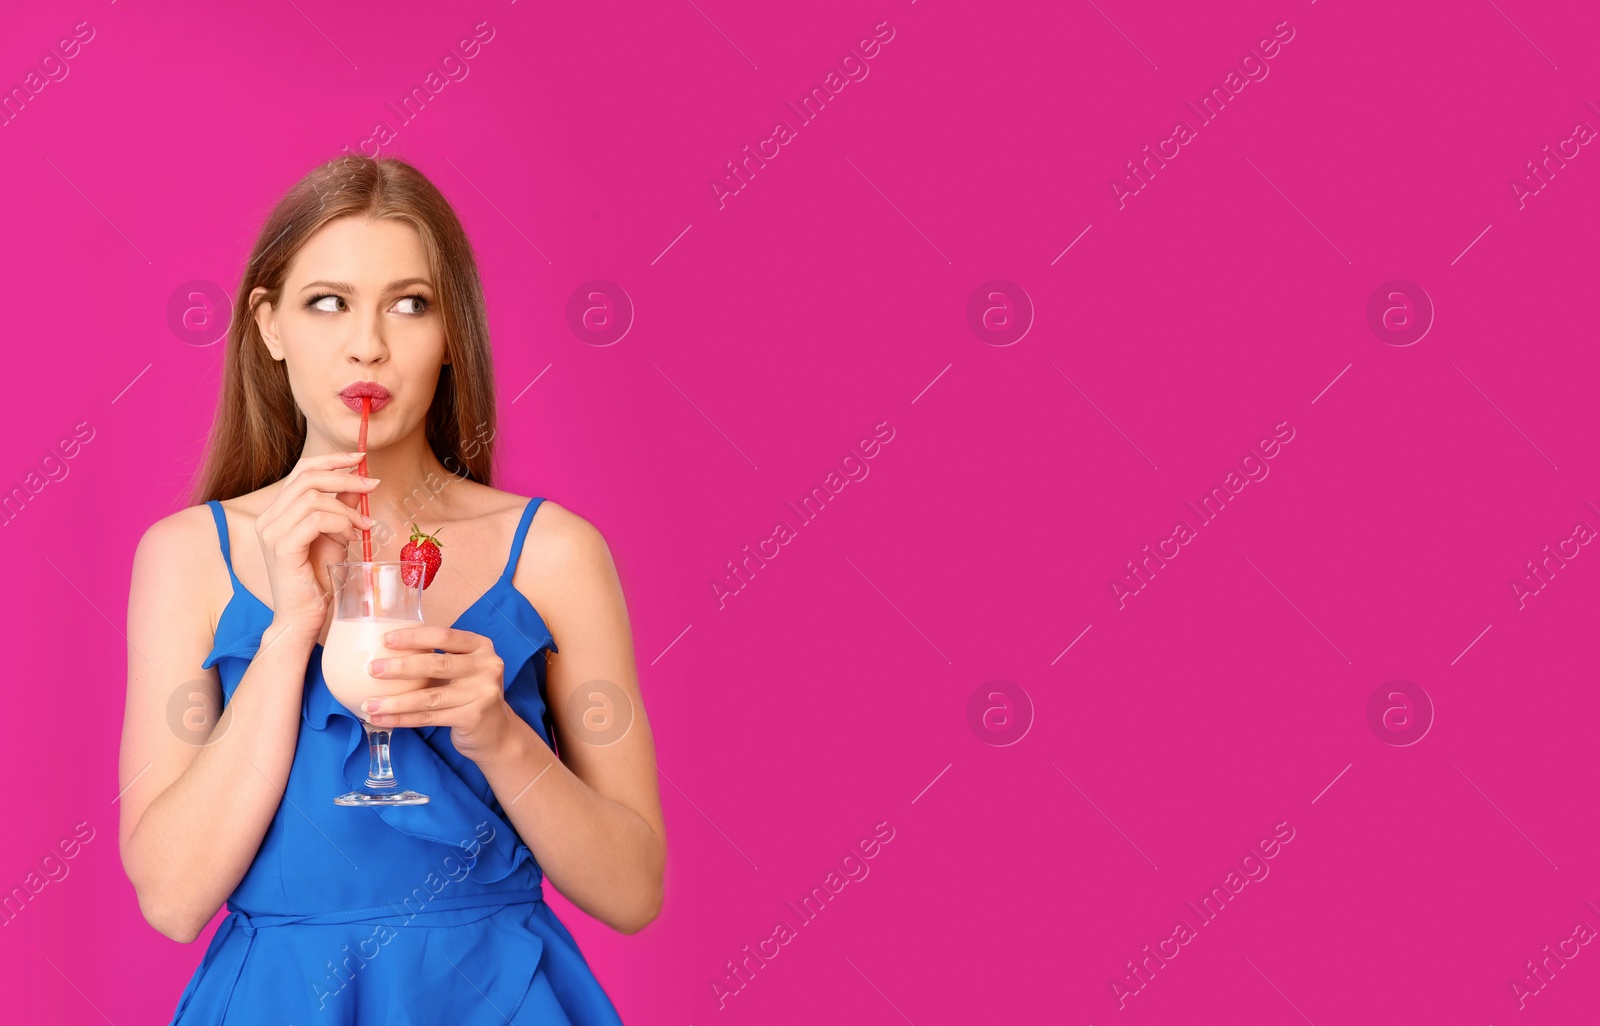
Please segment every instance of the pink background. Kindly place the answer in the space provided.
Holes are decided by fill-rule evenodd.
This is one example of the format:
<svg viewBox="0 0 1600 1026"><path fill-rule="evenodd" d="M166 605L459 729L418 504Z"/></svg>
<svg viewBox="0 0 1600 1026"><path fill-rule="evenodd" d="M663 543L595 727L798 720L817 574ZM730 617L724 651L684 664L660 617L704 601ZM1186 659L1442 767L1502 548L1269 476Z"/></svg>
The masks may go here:
<svg viewBox="0 0 1600 1026"><path fill-rule="evenodd" d="M1509 981L1584 922L1600 930L1594 737L1600 555L1572 557L1522 609L1509 584L1582 522L1600 531L1594 261L1600 158L1586 145L1520 210L1509 184L1583 122L1600 130L1600 14L1579 2L1131 4L692 4L284 4L252 9L124 2L17 8L0 43L0 84L18 84L80 20L95 36L0 132L5 177L6 441L0 488L19 487L76 423L95 435L2 531L9 590L13 742L0 749L6 798L0 888L11 889L80 821L96 836L0 935L0 980L10 1022L165 1023L211 934L182 947L145 925L116 853L116 753L124 699L126 595L133 548L146 526L179 507L215 405L223 347L190 345L167 326L168 297L194 278L233 288L263 215L298 176L388 121L399 133L381 152L414 161L456 205L481 258L501 388L501 488L557 499L605 532L626 588L671 843L666 911L639 936L618 935L551 897L628 1023L1566 1023L1592 1020L1600 992L1600 950L1581 945L1520 1014ZM1295 436L1122 610L1108 585L1283 421ZM1120 1011L1109 984L1282 823L1294 839ZM720 1010L710 985L883 822L895 839ZM598 347L568 327L567 298L591 278L619 283L637 310L624 340ZM1368 297L1395 278L1422 287L1436 312L1421 342L1396 346L1368 325ZM1021 341L998 346L968 325L968 298L995 278L1030 296L1035 318ZM799 527L789 507L884 421L895 435L814 522ZM895 34L810 125L787 109L881 21ZM1419 742L1368 724L1368 698L1394 680L1414 682L1435 710ZM389 109L482 21L495 36L409 125ZM1295 34L1209 125L1189 108L1281 22ZM707 182L783 117L797 135L721 210ZM783 518L800 533L720 609L709 583ZM1184 118L1196 134L1121 210L1107 183ZM968 702L1015 686L1028 703L970 720Z"/></svg>

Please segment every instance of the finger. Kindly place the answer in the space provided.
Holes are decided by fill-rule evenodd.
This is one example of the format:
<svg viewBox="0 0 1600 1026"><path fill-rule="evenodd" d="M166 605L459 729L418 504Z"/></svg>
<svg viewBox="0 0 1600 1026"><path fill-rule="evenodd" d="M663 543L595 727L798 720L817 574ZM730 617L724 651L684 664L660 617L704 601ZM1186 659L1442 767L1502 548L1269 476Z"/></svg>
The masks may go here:
<svg viewBox="0 0 1600 1026"><path fill-rule="evenodd" d="M360 528L360 503L363 491L371 491L371 488L361 488L357 491L335 491L331 493L313 488L307 488L305 495L312 496L312 501L304 507L290 507L290 512L286 512L285 519L293 520L297 510L303 514L311 509L325 509L329 512L352 511L352 522ZM347 480L370 480L375 484L377 479L362 479L362 477L347 477ZM369 522L367 528L379 521L368 516Z"/></svg>
<svg viewBox="0 0 1600 1026"><path fill-rule="evenodd" d="M258 523L258 532L264 545L277 545L280 538L295 538L306 537L308 542L319 532L341 537L345 532L371 526L375 521L364 517L356 510L323 493L310 491L304 493L282 513L278 519L270 523ZM307 537L301 529L301 525L320 514L328 514L344 523L329 527L330 520L318 519L323 526Z"/></svg>
<svg viewBox="0 0 1600 1026"><path fill-rule="evenodd" d="M318 507L320 500L317 492L310 490L303 490L296 493L281 513L281 521L287 527L291 528L310 515Z"/></svg>
<svg viewBox="0 0 1600 1026"><path fill-rule="evenodd" d="M303 492L321 493L331 495L343 493L359 493L372 491L378 479L374 477L334 470L316 470L301 475L292 483L285 486L285 493L293 489L296 496Z"/></svg>
<svg viewBox="0 0 1600 1026"><path fill-rule="evenodd" d="M284 484L285 489L306 473L321 471L336 471L348 473L356 468L364 454L338 451L302 459L296 463L285 478Z"/></svg>
<svg viewBox="0 0 1600 1026"><path fill-rule="evenodd" d="M354 527L369 526L375 522L370 516L365 516L355 507L341 501L336 497L319 491L308 491L303 495L301 500L291 507L286 519L292 522L295 518L307 516L318 510L348 518Z"/></svg>
<svg viewBox="0 0 1600 1026"><path fill-rule="evenodd" d="M387 679L406 679L429 678L451 680L467 674L473 667L473 660L467 656L447 653L428 652L396 656L388 656L370 661L368 670L373 677Z"/></svg>
<svg viewBox="0 0 1600 1026"><path fill-rule="evenodd" d="M413 728L429 726L456 726L458 713L455 708L432 711L426 711L403 714L393 714L381 716L372 716L370 721L373 726L385 729L392 729L404 727Z"/></svg>
<svg viewBox="0 0 1600 1026"><path fill-rule="evenodd" d="M365 454L351 452L336 451L300 459L291 471L291 476L302 471L332 469L354 467Z"/></svg>
<svg viewBox="0 0 1600 1026"><path fill-rule="evenodd" d="M336 495L342 493L357 494L374 491L378 479L334 470L315 470L305 472L289 478L258 519L258 523L269 523L284 516L304 494L319 494Z"/></svg>
<svg viewBox="0 0 1600 1026"><path fill-rule="evenodd" d="M285 540L293 551L303 547L308 548L319 535L328 535L343 542L347 545L354 541L354 534L349 517L332 512L319 510L312 513L297 523L287 536Z"/></svg>
<svg viewBox="0 0 1600 1026"><path fill-rule="evenodd" d="M470 704L475 696L467 690L452 683L424 688L398 695L369 699L361 707L375 722L386 721L388 716L413 714L423 712L440 711Z"/></svg>
<svg viewBox="0 0 1600 1026"><path fill-rule="evenodd" d="M443 626L419 624L413 627L397 628L384 635L384 644L396 649L440 649L446 652L461 653L473 653L489 641L484 636L473 632Z"/></svg>

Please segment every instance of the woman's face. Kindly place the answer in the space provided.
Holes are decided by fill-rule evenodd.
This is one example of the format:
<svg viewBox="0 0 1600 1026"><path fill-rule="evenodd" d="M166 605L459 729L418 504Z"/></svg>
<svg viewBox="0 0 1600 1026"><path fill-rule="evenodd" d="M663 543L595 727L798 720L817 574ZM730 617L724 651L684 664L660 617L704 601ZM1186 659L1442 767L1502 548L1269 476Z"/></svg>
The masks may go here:
<svg viewBox="0 0 1600 1026"><path fill-rule="evenodd" d="M309 434L323 436L333 449L356 450L360 421L361 400L340 395L348 387L369 381L387 390L388 400L374 399L368 432L368 450L382 449L423 424L447 358L443 322L422 241L414 228L404 222L346 216L328 223L311 237L292 260L277 307L260 306L257 317L262 336L273 358L285 361L293 396L307 419Z"/></svg>

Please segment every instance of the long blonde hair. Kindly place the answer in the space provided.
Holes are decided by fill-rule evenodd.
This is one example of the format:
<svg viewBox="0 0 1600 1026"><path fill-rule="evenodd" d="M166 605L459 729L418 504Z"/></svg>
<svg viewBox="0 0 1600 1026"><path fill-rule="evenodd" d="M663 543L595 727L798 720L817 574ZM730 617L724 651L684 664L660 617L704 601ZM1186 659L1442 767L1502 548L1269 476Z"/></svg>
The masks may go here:
<svg viewBox="0 0 1600 1026"><path fill-rule="evenodd" d="M300 457L307 435L306 419L292 396L285 363L274 360L262 341L255 314L260 303L279 304L288 267L304 243L326 223L344 216L366 216L410 223L422 239L439 299L448 356L426 422L426 436L433 453L452 473L486 485L492 484L495 411L492 360L482 287L470 243L453 209L432 182L401 158L345 155L322 164L296 183L271 212L262 227L239 287L227 338L221 395L192 495L193 504L245 494L286 477ZM258 287L267 290L252 304L250 295Z"/></svg>

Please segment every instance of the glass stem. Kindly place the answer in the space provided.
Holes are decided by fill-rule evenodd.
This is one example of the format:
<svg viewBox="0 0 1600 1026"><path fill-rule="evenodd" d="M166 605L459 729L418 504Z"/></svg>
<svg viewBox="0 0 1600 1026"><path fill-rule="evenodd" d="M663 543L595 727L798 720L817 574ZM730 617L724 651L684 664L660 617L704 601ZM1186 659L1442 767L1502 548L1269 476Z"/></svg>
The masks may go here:
<svg viewBox="0 0 1600 1026"><path fill-rule="evenodd" d="M390 754L391 729L379 728L364 723L369 745L369 769L366 787L370 789L392 789L396 787Z"/></svg>

